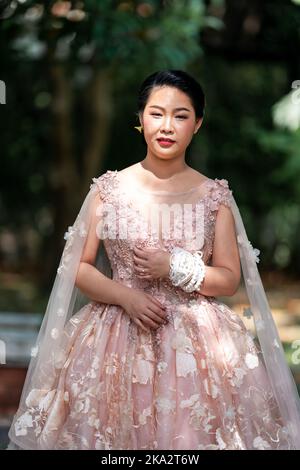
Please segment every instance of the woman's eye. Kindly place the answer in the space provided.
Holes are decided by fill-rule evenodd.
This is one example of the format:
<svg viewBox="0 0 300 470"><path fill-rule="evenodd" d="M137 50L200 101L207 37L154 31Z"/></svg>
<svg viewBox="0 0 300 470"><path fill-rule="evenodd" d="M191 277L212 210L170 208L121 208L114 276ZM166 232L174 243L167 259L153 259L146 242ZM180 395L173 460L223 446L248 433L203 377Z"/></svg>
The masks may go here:
<svg viewBox="0 0 300 470"><path fill-rule="evenodd" d="M187 116L179 115L175 117L182 119L187 119ZM156 116L161 116L161 114L159 113L151 113L151 115Z"/></svg>

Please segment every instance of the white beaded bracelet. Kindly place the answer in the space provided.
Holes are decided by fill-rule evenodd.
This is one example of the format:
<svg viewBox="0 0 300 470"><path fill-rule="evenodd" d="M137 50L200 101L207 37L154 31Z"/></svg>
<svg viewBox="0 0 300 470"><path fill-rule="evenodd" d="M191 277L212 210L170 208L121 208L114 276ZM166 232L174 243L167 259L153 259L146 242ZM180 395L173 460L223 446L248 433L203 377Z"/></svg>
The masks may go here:
<svg viewBox="0 0 300 470"><path fill-rule="evenodd" d="M190 282L186 286L182 286L182 289L186 291L187 292L191 292L197 290L204 279L205 275L205 265L202 259L202 253L201 251L201 255L198 253L194 253L193 258L194 256L194 274Z"/></svg>
<svg viewBox="0 0 300 470"><path fill-rule="evenodd" d="M180 247L174 247L171 252L170 263L169 278L174 286L180 286L185 292L192 292L198 289L205 277L205 265L202 259L203 254L200 250L193 254L188 251L183 249Z"/></svg>
<svg viewBox="0 0 300 470"><path fill-rule="evenodd" d="M176 286L180 286L188 282L191 278L193 274L193 269L192 269L194 262L192 253L188 252L180 247L174 247L171 252L170 265L170 269L169 276L173 285Z"/></svg>

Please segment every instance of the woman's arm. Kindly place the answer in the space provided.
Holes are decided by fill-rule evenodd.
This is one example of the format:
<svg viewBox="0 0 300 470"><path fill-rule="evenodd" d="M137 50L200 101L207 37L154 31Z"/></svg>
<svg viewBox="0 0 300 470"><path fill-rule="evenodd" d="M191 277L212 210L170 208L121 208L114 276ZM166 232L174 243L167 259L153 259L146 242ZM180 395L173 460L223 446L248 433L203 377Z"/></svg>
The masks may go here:
<svg viewBox="0 0 300 470"><path fill-rule="evenodd" d="M99 245L102 241L97 235L97 225L101 220L100 216L96 214L96 209L103 204L98 193L95 197L91 210L92 210L92 218L84 248L75 283L78 288L87 296L91 299L100 302L110 304L121 305L123 300L126 296L130 288L120 283L109 278L102 273L94 266Z"/></svg>
<svg viewBox="0 0 300 470"><path fill-rule="evenodd" d="M221 204L218 211L215 228L215 236L213 248L212 261L211 266L206 266L206 274L203 282L198 292L207 296L231 296L235 294L239 286L241 275L240 261L235 229L235 222L230 208Z"/></svg>

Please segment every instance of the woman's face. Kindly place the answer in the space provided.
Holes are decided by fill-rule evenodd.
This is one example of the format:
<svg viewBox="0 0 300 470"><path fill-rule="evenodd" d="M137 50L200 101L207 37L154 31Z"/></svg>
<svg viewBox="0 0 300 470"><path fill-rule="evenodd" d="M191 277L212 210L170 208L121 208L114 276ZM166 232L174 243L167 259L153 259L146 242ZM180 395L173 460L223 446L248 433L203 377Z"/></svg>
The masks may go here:
<svg viewBox="0 0 300 470"><path fill-rule="evenodd" d="M195 112L190 99L184 92L174 87L166 86L156 87L152 90L141 118L144 136L148 146L148 152L160 158L184 156L186 149L190 143L194 134L198 131L202 123L203 118L196 119ZM165 137L174 140L173 144L169 146L165 146L157 140Z"/></svg>

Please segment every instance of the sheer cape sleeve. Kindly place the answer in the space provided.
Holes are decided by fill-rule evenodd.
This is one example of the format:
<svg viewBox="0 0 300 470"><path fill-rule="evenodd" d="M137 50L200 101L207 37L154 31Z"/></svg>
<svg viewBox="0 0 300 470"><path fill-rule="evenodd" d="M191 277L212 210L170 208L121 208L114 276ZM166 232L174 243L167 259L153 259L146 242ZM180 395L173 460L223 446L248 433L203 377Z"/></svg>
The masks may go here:
<svg viewBox="0 0 300 470"><path fill-rule="evenodd" d="M80 306L86 303L86 299L76 286L75 282L83 251L93 216L97 217L101 223L102 205L99 200L105 201L109 194L108 188L110 173L109 171L93 181L73 225L69 227L64 237L66 241L40 330L35 345L31 351L31 357L18 408L8 433L10 441L7 449L52 449L51 440L55 433L57 426L62 423L67 412L67 397L55 392L60 371L64 368L65 355L74 314ZM99 245L95 263L95 267L111 278L111 266L102 241ZM52 420L50 415L42 432L42 423L37 422L42 414L34 412L43 405L45 414L50 405L54 407L60 417L61 423ZM102 304L104 309L107 304ZM80 317L80 311L76 316Z"/></svg>
<svg viewBox="0 0 300 470"><path fill-rule="evenodd" d="M253 248L251 243L248 238L239 209L226 180L219 180L212 199L216 209L222 204L224 204L231 209L234 218L243 278L249 303L249 307L247 310L247 317L252 315L257 336L263 356L264 361L272 387L275 396L279 406L286 433L289 434L295 449L300 449L300 401L296 385L291 371L286 361L284 351L279 336L261 279L257 266L258 259L257 254L257 250Z"/></svg>

